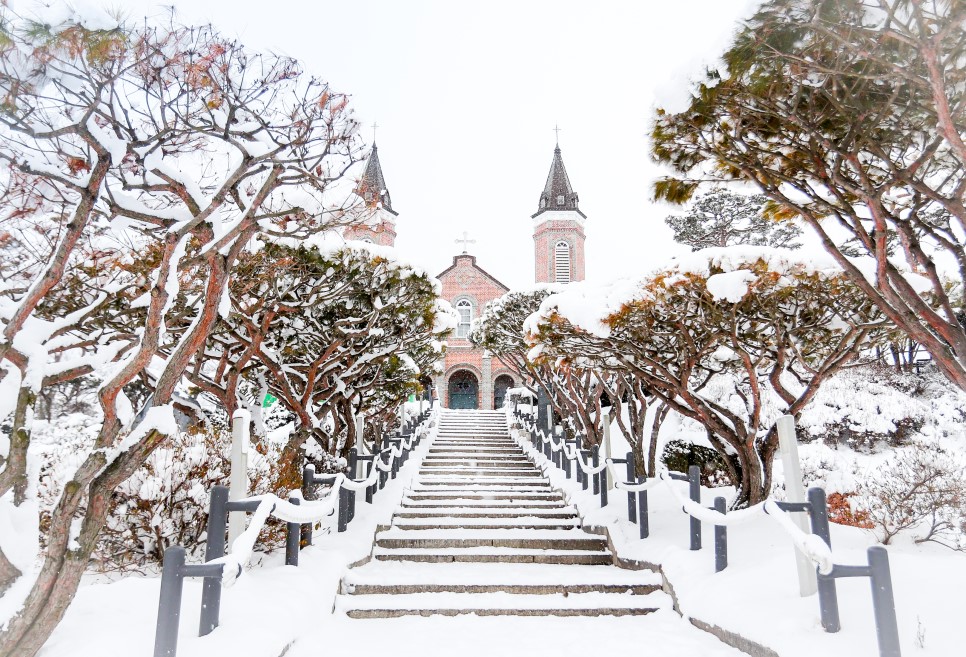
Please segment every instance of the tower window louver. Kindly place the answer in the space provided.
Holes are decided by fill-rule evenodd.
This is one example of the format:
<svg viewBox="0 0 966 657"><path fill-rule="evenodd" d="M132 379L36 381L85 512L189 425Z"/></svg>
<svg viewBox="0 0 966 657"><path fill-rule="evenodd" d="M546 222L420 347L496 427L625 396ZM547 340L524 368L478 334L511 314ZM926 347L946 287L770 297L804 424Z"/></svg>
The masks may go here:
<svg viewBox="0 0 966 657"><path fill-rule="evenodd" d="M555 245L554 254L554 281L560 283L567 283L571 282L571 252L569 243L565 241L560 241Z"/></svg>

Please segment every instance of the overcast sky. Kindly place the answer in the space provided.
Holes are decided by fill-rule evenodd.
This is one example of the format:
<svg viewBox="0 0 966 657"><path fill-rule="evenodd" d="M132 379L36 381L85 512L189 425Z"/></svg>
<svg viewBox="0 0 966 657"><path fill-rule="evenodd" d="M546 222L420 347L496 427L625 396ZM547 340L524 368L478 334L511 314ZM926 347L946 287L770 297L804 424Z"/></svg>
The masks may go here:
<svg viewBox="0 0 966 657"><path fill-rule="evenodd" d="M543 1L488 2L373 0L170 0L185 23L209 22L249 46L293 56L339 91L347 92L370 141L375 120L382 165L395 210L399 212L397 246L403 254L439 273L460 249L454 241L466 229L478 242L469 249L485 269L512 287L533 282L532 220L551 162L557 123L565 165L587 219L586 270L588 281L639 273L678 249L662 219L670 208L649 201L651 182L658 172L649 162L647 133L654 106L687 90L688 80L725 47L751 0ZM165 12L156 0L108 1L134 17Z"/></svg>

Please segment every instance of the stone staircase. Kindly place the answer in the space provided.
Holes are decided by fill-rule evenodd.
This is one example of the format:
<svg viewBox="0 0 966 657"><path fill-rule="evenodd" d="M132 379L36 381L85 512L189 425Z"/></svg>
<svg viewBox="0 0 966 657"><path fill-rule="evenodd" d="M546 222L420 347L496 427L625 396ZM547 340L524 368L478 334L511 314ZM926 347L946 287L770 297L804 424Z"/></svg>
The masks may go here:
<svg viewBox="0 0 966 657"><path fill-rule="evenodd" d="M412 489L407 492L388 529L377 532L371 560L344 575L335 608L352 618L387 618L412 615L551 616L618 616L646 614L672 605L656 573L617 568L604 538L584 531L576 509L568 504L510 438L504 413L479 411L443 411L438 434L427 453Z"/></svg>

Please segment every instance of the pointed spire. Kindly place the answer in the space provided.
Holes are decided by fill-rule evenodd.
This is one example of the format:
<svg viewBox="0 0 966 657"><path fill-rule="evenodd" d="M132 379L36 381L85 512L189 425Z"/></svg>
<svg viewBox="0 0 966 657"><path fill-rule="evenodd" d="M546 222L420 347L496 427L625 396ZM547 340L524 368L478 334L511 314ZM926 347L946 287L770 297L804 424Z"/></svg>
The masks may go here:
<svg viewBox="0 0 966 657"><path fill-rule="evenodd" d="M551 166L544 189L540 196L538 211L533 217L547 211L575 211L583 215L578 206L578 196L573 190L562 159L559 143L555 148Z"/></svg>
<svg viewBox="0 0 966 657"><path fill-rule="evenodd" d="M374 207L379 206L395 215L391 205L391 199L383 175L378 155L378 146L374 143L364 172L355 192L364 199L367 204Z"/></svg>

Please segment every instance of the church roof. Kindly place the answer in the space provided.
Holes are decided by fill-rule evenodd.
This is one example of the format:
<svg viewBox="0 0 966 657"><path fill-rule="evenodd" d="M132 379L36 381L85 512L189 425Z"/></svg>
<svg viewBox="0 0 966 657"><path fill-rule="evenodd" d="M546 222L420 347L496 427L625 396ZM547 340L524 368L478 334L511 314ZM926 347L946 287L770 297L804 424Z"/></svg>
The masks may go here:
<svg viewBox="0 0 966 657"><path fill-rule="evenodd" d="M573 190L562 159L561 150L558 144L555 148L551 166L544 189L540 196L538 212L531 216L535 217L546 211L577 211L582 217L586 216L579 210L578 203L579 197Z"/></svg>
<svg viewBox="0 0 966 657"><path fill-rule="evenodd" d="M510 288L501 282L492 275L477 264L476 257L465 253L454 256L452 265L441 272L435 277L441 281L449 273L457 269L460 259L465 259L469 261L469 266L475 269L497 286L503 289L504 292L508 292Z"/></svg>
<svg viewBox="0 0 966 657"><path fill-rule="evenodd" d="M384 178L379 159L377 145L373 144L372 150L365 169L356 189L356 193L364 199L368 205L385 209L394 215L398 214L392 209L390 196Z"/></svg>

